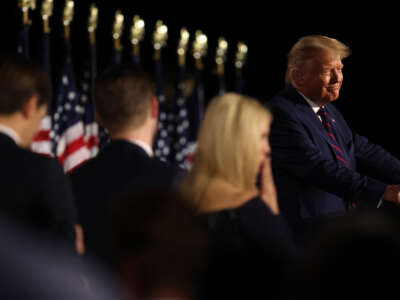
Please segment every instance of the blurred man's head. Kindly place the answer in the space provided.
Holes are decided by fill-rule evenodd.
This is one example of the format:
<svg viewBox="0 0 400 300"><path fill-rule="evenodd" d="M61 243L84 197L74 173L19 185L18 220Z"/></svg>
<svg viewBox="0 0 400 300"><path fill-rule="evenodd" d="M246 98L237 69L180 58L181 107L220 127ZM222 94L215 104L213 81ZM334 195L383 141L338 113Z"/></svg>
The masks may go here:
<svg viewBox="0 0 400 300"><path fill-rule="evenodd" d="M0 81L0 119L2 124L12 127L19 135L21 140L21 146L28 147L39 128L40 122L44 116L51 99L51 85L47 74L40 69L40 66L20 56L9 56L0 58L0 73L2 78Z"/></svg>
<svg viewBox="0 0 400 300"><path fill-rule="evenodd" d="M110 132L111 136L127 130L136 130L142 126L151 119L153 123L157 124L158 112L158 103L155 94L154 84L150 76L145 72L130 64L116 65L107 70L96 80L95 87L95 101L97 117L104 127Z"/></svg>
<svg viewBox="0 0 400 300"><path fill-rule="evenodd" d="M118 261L119 274L122 279L125 292L131 296L127 299L154 297L172 297L190 299L194 296L205 266L206 248L206 237L203 225L195 214L187 205L187 201L182 196L171 190L158 190L149 190L130 192L113 202L113 235L115 255Z"/></svg>

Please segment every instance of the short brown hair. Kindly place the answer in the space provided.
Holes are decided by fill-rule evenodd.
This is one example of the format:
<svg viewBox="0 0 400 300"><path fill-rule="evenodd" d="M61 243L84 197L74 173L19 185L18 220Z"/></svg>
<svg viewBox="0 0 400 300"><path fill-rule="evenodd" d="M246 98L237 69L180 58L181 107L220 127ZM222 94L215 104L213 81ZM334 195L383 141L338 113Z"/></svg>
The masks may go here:
<svg viewBox="0 0 400 300"><path fill-rule="evenodd" d="M102 124L111 132L117 132L129 126L136 128L140 126L144 123L149 108L151 103L151 98L154 94L154 84L151 78L147 73L135 66L130 64L119 65L114 66L104 72L102 76L96 80L95 84L94 99L97 113L101 119Z"/></svg>
<svg viewBox="0 0 400 300"><path fill-rule="evenodd" d="M1 76L0 85L0 114L10 115L22 109L25 103L34 95L38 96L38 106L47 105L50 103L52 90L48 74L41 70L40 65L21 56L12 56L4 56L0 58L0 72Z"/></svg>
<svg viewBox="0 0 400 300"><path fill-rule="evenodd" d="M310 36L305 36L299 39L296 43L291 49L288 54L287 65L287 69L285 77L285 83L288 84L291 82L291 70L301 68L304 63L309 59L313 58L323 51L329 51L339 55L341 59L348 57L351 53L350 48L341 42L336 39L325 36L319 35L308 35Z"/></svg>

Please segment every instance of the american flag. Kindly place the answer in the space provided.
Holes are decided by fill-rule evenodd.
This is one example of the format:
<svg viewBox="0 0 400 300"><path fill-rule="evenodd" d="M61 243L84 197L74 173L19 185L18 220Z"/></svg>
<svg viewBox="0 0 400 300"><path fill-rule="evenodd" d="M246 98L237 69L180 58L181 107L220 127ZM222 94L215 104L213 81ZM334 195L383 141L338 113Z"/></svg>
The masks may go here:
<svg viewBox="0 0 400 300"><path fill-rule="evenodd" d="M157 97L159 102L159 114L158 131L154 142L155 156L163 161L167 161L170 155L171 151L171 133L174 131L173 122L174 117L171 113L168 108L167 100L166 99L163 88L162 65L161 59L157 59L154 61L155 70L156 92Z"/></svg>
<svg viewBox="0 0 400 300"><path fill-rule="evenodd" d="M50 105L46 114L44 118L42 119L39 130L34 138L31 146L31 150L37 153L47 156L53 156L52 142L50 137L51 129L51 117L50 113L51 105ZM42 40L42 53L41 62L42 68L48 75L51 79L50 58L50 43L49 39L50 39L49 33L44 32Z"/></svg>
<svg viewBox="0 0 400 300"><path fill-rule="evenodd" d="M95 109L93 99L93 84L97 73L96 52L96 43L89 43L89 57L86 62L82 80L80 86L81 84L80 104L83 109L82 113L83 113L82 119L83 119L85 131L85 135L84 139L87 147L90 152L90 157L95 157L99 150L99 126L95 119Z"/></svg>
<svg viewBox="0 0 400 300"><path fill-rule="evenodd" d="M185 147L184 158L183 156L184 161L183 164L184 168L189 169L192 167L197 146L197 137L200 124L203 118L204 112L204 105L205 97L204 88L202 80L202 73L201 69L196 69L195 76L195 83L193 91L191 96L187 99L186 104L189 120L189 130L188 141Z"/></svg>
<svg viewBox="0 0 400 300"><path fill-rule="evenodd" d="M178 76L176 94L177 113L176 118L176 127L174 149L174 160L180 167L185 169L189 169L190 167L187 157L189 154L189 142L190 134L188 110L186 104L184 92L184 80L185 70L184 66L180 66L178 72Z"/></svg>
<svg viewBox="0 0 400 300"><path fill-rule="evenodd" d="M65 42L65 56L61 76L55 101L53 106L52 113L53 128L51 135L53 142L54 152L60 162L63 166L65 172L69 172L87 160L91 156L84 140L84 125L81 118L83 109L79 102L79 94L76 85L73 71L73 67L71 53L71 47L67 39Z"/></svg>

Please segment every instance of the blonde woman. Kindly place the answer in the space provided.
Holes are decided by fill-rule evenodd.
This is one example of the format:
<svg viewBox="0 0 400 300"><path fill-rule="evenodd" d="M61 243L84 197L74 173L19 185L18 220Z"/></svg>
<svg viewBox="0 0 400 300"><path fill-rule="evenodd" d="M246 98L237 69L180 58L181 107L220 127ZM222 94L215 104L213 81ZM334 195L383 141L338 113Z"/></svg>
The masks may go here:
<svg viewBox="0 0 400 300"><path fill-rule="evenodd" d="M259 291L255 286L257 280L251 276L256 273L251 267L264 267L276 276L271 283L280 284L283 277L283 268L293 255L293 248L286 225L280 217L270 163L269 130L272 117L269 111L255 99L232 93L228 93L211 100L198 134L198 146L193 167L183 184L184 191L189 197L194 208L205 218L210 234L210 271L207 275L205 293L204 297L227 297L227 289L223 288L224 284L230 285L241 277L240 284L235 286L232 296L237 296L239 286L248 298L250 292L245 282L251 285L250 291ZM250 267L253 271L244 278L238 272L246 272ZM218 294L217 290L221 290L222 294Z"/></svg>
<svg viewBox="0 0 400 300"><path fill-rule="evenodd" d="M237 94L230 93L214 99L210 103L199 131L198 144L194 165L184 185L193 198L193 204L199 212L211 212L223 209L236 208L244 204L249 200L258 196L268 207L271 212L275 215L279 213L275 189L272 178L269 158L270 150L268 141L269 129L271 121L271 114L257 100L244 97ZM256 185L256 177L260 170L262 175L261 194Z"/></svg>

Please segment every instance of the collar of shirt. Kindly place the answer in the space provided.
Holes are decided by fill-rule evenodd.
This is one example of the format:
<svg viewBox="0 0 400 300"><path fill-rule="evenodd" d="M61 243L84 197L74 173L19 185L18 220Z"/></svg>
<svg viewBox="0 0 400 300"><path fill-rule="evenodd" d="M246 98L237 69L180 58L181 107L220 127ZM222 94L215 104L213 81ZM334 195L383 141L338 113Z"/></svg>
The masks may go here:
<svg viewBox="0 0 400 300"><path fill-rule="evenodd" d="M299 91L297 91L306 101L308 103L315 113L317 113L320 108L318 105L309 99Z"/></svg>
<svg viewBox="0 0 400 300"><path fill-rule="evenodd" d="M0 124L0 132L6 135L12 139L18 146L20 145L20 141L21 141L19 136L18 133L11 128L7 126Z"/></svg>
<svg viewBox="0 0 400 300"><path fill-rule="evenodd" d="M152 148L146 143L140 140L134 139L129 139L129 143L130 142L138 146L144 150L150 157L153 157L154 155Z"/></svg>

